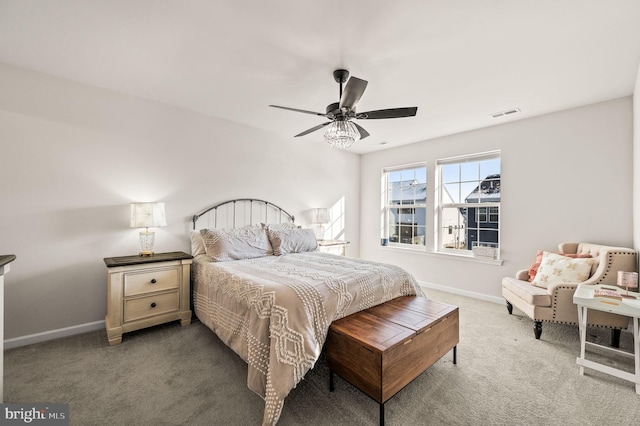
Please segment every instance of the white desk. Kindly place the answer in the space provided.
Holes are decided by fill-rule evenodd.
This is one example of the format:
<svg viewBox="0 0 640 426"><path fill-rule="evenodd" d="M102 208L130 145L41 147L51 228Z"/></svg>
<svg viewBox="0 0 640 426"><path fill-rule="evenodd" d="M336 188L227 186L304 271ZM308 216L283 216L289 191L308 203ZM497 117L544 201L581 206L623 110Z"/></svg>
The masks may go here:
<svg viewBox="0 0 640 426"><path fill-rule="evenodd" d="M612 286L592 285L586 285L580 284L574 293L573 302L577 305L581 346L580 355L577 359L577 363L580 367L580 375L584 374L584 367L593 369L635 383L636 393L640 394L640 297L640 293L630 292L628 293L637 297L636 299L628 299L618 300L609 298L593 297L594 290L600 288L612 288ZM587 315L588 308L632 317L633 327L634 354L632 354L612 347L600 345L586 341ZM609 366L585 359L585 349L587 345L594 346L627 356L635 357L635 373L626 372ZM622 293L621 289L614 288Z"/></svg>

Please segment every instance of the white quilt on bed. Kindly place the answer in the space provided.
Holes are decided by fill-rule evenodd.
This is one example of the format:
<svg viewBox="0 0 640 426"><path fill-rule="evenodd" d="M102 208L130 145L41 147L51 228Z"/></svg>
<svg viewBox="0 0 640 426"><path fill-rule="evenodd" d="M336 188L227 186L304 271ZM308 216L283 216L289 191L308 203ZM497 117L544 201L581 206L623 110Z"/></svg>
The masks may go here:
<svg viewBox="0 0 640 426"><path fill-rule="evenodd" d="M248 363L248 387L265 399L264 426L277 423L286 396L314 365L319 356L331 322L342 317L403 295L423 295L414 278L400 267L318 252L309 252L226 262L195 262L193 266L194 306L197 317Z"/></svg>

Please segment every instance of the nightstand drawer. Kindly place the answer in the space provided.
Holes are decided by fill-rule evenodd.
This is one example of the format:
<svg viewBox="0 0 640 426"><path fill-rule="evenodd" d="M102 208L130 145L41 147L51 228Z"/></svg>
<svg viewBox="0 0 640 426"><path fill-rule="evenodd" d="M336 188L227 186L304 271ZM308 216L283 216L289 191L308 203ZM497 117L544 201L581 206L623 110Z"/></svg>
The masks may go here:
<svg viewBox="0 0 640 426"><path fill-rule="evenodd" d="M140 294L170 289L178 287L178 268L173 268L157 269L140 272L133 272L125 273L124 280L124 293L125 297Z"/></svg>
<svg viewBox="0 0 640 426"><path fill-rule="evenodd" d="M128 299L124 301L124 322L126 322L149 317L169 312L176 311L179 309L179 294L178 290L173 292L132 299Z"/></svg>

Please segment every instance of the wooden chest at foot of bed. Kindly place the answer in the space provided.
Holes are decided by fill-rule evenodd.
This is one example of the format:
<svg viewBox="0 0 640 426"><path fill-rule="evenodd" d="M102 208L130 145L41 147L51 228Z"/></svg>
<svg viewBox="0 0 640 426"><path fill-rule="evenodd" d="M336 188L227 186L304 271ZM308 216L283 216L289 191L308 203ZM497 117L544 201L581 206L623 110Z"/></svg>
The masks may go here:
<svg viewBox="0 0 640 426"><path fill-rule="evenodd" d="M459 341L459 316L457 307L415 296L405 296L348 316L336 321L331 324L326 344L326 355L331 374L336 373L381 404L381 416L383 416L383 404L453 348L454 364L456 360L455 348Z"/></svg>

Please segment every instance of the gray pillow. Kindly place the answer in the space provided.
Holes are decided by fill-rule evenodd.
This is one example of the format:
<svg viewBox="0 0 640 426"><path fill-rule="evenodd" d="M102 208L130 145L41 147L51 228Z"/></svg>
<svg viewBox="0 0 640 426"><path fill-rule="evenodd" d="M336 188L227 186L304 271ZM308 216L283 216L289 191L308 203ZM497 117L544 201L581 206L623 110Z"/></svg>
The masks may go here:
<svg viewBox="0 0 640 426"><path fill-rule="evenodd" d="M273 254L278 256L290 253L296 253L314 251L317 249L317 242L315 234L312 229L293 228L295 229L274 229L268 228L267 232L269 240L273 249Z"/></svg>
<svg viewBox="0 0 640 426"><path fill-rule="evenodd" d="M260 226L248 226L243 228L233 229L206 229L200 230L204 243L207 255L211 257L213 261L225 261L247 259L266 256L273 254L273 251L265 230Z"/></svg>

